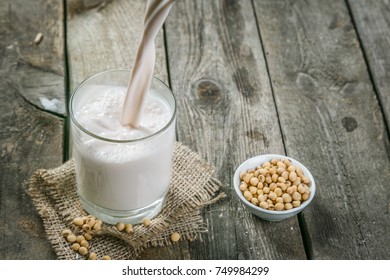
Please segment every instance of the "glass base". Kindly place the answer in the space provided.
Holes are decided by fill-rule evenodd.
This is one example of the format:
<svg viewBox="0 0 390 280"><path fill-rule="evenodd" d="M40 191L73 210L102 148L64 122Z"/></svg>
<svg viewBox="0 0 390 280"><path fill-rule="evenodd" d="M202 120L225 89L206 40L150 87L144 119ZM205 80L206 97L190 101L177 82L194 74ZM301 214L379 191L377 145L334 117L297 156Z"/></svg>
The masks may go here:
<svg viewBox="0 0 390 280"><path fill-rule="evenodd" d="M158 214L161 210L164 204L166 197L167 193L163 193L165 194L159 198L151 204L145 207L133 210L128 210L124 211L118 210L114 210L101 207L87 200L80 195L79 196L80 201L84 209L90 214L101 220L106 223L114 225L119 222L127 223L132 224L137 224L142 222L145 217L151 219Z"/></svg>

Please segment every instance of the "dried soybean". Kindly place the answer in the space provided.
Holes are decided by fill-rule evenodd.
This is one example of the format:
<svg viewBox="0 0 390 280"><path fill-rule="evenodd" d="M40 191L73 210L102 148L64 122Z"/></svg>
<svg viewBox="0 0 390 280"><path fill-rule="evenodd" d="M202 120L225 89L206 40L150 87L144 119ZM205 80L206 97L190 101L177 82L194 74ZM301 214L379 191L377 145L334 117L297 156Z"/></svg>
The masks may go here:
<svg viewBox="0 0 390 280"><path fill-rule="evenodd" d="M254 205L265 209L278 211L289 210L298 207L307 200L309 199L311 190L309 186L311 182L309 177L303 173L302 169L286 158L281 159L273 159L258 165L257 167L240 173L240 190L246 200Z"/></svg>

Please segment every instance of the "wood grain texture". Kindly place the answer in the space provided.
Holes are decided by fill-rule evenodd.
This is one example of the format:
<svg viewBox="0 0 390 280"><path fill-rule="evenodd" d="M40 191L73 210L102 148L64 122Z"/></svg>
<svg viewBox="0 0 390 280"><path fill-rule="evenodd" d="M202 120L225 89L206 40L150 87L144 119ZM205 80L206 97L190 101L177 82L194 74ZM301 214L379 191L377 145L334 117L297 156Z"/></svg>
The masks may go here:
<svg viewBox="0 0 390 280"><path fill-rule="evenodd" d="M389 155L386 150L385 144L388 140L377 100L371 84L361 49L345 2L337 0L327 1L286 1L260 0L254 2L260 30L264 45L286 148L287 154L307 165L314 175L317 185L317 194L310 207L304 211L303 220L310 238L306 240L311 246L311 256L316 259L388 259L390 255L389 247L390 241L389 185L390 173Z"/></svg>
<svg viewBox="0 0 390 280"><path fill-rule="evenodd" d="M204 1L182 0L176 2L166 23L166 33L171 85L178 102L178 140L189 146L216 167L216 177L221 180L227 198L208 209L205 215L209 231L204 237L203 241L192 242L190 249L191 258L196 259L295 259L306 258L297 219L293 218L279 223L264 222L246 211L234 193L232 179L234 171L243 160L254 155L266 153L284 153L283 145L271 89L252 6L250 1Z"/></svg>
<svg viewBox="0 0 390 280"><path fill-rule="evenodd" d="M40 168L52 168L61 164L63 156L63 119L42 111L42 105L38 97L43 97L50 101L55 98L59 101L53 111L59 114L64 114L64 102L65 98L63 64L63 12L62 1L14 1L0 0L0 92L2 100L0 104L0 143L1 147L0 160L0 259L54 259L55 255L50 244L45 235L43 225L26 191L27 183L33 172ZM38 32L44 33L43 40L37 45L33 42Z"/></svg>
<svg viewBox="0 0 390 280"><path fill-rule="evenodd" d="M63 33L63 8L58 8L60 1L54 0L34 3L19 1L10 1L2 0L2 8L4 15L1 20L4 31L9 34L7 43L3 42L4 48L7 52L7 56L11 53L15 54L19 60L13 61L18 67L12 67L10 71L17 70L17 73L10 73L10 80L24 98L33 105L45 110L61 115L66 115L64 88ZM38 33L42 33L42 38L39 43L35 43L34 41Z"/></svg>
<svg viewBox="0 0 390 280"><path fill-rule="evenodd" d="M390 54L388 50L390 49L390 2L385 0L374 1L359 0L355 1L348 1L351 9L355 24L363 46L373 78L375 87L379 97L387 124L390 125Z"/></svg>
<svg viewBox="0 0 390 280"><path fill-rule="evenodd" d="M75 10L75 6L69 7L68 22L68 50L70 79L71 81L70 87L73 89L82 81L88 77L103 70L114 69L131 69L140 37L142 33L144 11L146 6L146 1L138 0L116 0L114 1L101 1L104 5L99 4L96 8L90 7L84 3ZM188 259L188 244L182 242L171 247L155 248L148 248L141 256L142 259ZM154 75L166 83L168 82L167 65L166 61L163 34L163 29L158 35L156 39L156 61ZM75 1L69 1L70 5Z"/></svg>

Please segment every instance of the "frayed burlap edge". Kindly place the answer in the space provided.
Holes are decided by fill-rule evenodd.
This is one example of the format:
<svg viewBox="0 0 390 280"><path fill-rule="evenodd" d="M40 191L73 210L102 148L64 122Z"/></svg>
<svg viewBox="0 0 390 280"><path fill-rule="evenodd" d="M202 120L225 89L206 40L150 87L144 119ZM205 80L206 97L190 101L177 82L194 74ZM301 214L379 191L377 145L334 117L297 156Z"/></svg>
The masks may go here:
<svg viewBox="0 0 390 280"><path fill-rule="evenodd" d="M201 209L206 206L215 203L226 195L220 190L221 186L220 182L212 177L214 171L213 167L204 160L200 156L181 143L176 143L174 153L171 184L169 190L167 199L162 211L153 219L151 226L135 225L133 235L121 232L111 225L103 224L102 230L93 232L96 237L91 241L90 250L96 252L98 256L109 255L115 259L137 259L145 248L152 246L166 246L173 245L170 237L173 232L179 232L184 240L194 240L200 238L202 233L206 233L207 229L201 214ZM29 186L29 193L37 210L43 221L46 234L54 249L59 259L80 259L84 258L71 250L69 245L61 235L63 229L70 228L77 234L79 229L70 222L76 217L89 215L82 207L77 197L74 168L74 161L70 160L58 168L47 170L37 170L30 179Z"/></svg>

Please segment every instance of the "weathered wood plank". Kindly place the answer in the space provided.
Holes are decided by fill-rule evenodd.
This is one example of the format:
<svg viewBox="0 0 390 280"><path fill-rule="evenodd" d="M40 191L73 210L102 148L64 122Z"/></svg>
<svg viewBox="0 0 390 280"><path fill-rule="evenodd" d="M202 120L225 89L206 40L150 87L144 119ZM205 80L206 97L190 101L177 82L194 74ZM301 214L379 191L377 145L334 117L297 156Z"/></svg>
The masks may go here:
<svg viewBox="0 0 390 280"><path fill-rule="evenodd" d="M138 42L142 34L143 18L146 1L139 0L125 1L121 0L117 1L106 1L100 0L102 4L95 8L88 9L87 3L76 9L72 5L78 1L69 1L68 26L68 43L70 78L70 85L72 89L89 76L108 69L131 69L136 51ZM155 76L167 82L167 76L165 50L163 40L163 32L160 32L156 44L156 53Z"/></svg>
<svg viewBox="0 0 390 280"><path fill-rule="evenodd" d="M71 86L72 90L79 83L91 75L107 69L131 69L142 30L143 24L143 18L146 2L141 0L118 0L116 1L97 1L82 1L81 5L78 1L69 1L68 10L68 32L67 37ZM189 244L182 242L174 247L152 248L145 250L141 257L145 259L187 259L188 245ZM156 40L156 62L154 75L167 83L167 68L163 35L163 31L161 31Z"/></svg>
<svg viewBox="0 0 390 280"><path fill-rule="evenodd" d="M389 189L390 169L389 155L386 151L384 142L388 141L377 99L374 94L360 46L345 2L340 0L325 1L315 0L281 1L266 0L254 1L260 30L264 45L287 152L291 156L297 158L311 169L316 179L317 187L317 195L309 209L305 210L303 219L311 239L307 240L312 246L312 257L318 259L388 259L390 255L389 247L390 241Z"/></svg>
<svg viewBox="0 0 390 280"><path fill-rule="evenodd" d="M0 160L0 180L1 184L0 195L0 259L52 259L56 257L49 242L46 237L42 223L32 204L31 198L27 195L26 190L28 180L34 171L40 168L51 168L61 164L63 156L63 119L52 115L39 109L43 107L38 97L45 98L49 101L58 100L50 110L60 114L65 114L64 105L65 95L63 62L63 12L62 1L53 0L49 1L39 0L33 2L17 0L0 0L0 92L2 101L0 103L0 143L1 147ZM43 38L39 44L34 43L36 34L42 32Z"/></svg>
<svg viewBox="0 0 390 280"><path fill-rule="evenodd" d="M191 242L190 253L193 259L293 259L306 258L296 217L279 223L264 222L247 212L235 196L232 185L232 179L235 168L246 158L263 153L284 153L284 149L269 80L251 2L247 1L204 1L182 0L176 2L166 23L166 34L171 84L178 101L178 139L198 152L216 167L216 175L222 182L228 197L205 214L209 230L203 241Z"/></svg>
<svg viewBox="0 0 390 280"><path fill-rule="evenodd" d="M365 52L374 82L384 113L388 126L390 123L390 54L388 50L390 49L390 2L382 0L380 1L347 1L350 5L355 24Z"/></svg>
<svg viewBox="0 0 390 280"><path fill-rule="evenodd" d="M63 17L63 10L60 1L54 0L27 4L22 1L10 1L2 0L2 10L4 14L1 20L4 32L10 32L11 36L8 36L8 42L3 42L5 50L7 50L7 56L12 53L17 54L18 60L12 62L17 64L18 75L10 75L10 79L20 93L26 100L39 108L62 115L66 114L64 87L63 36L63 25L61 21ZM40 32L43 38L38 42L33 42Z"/></svg>

